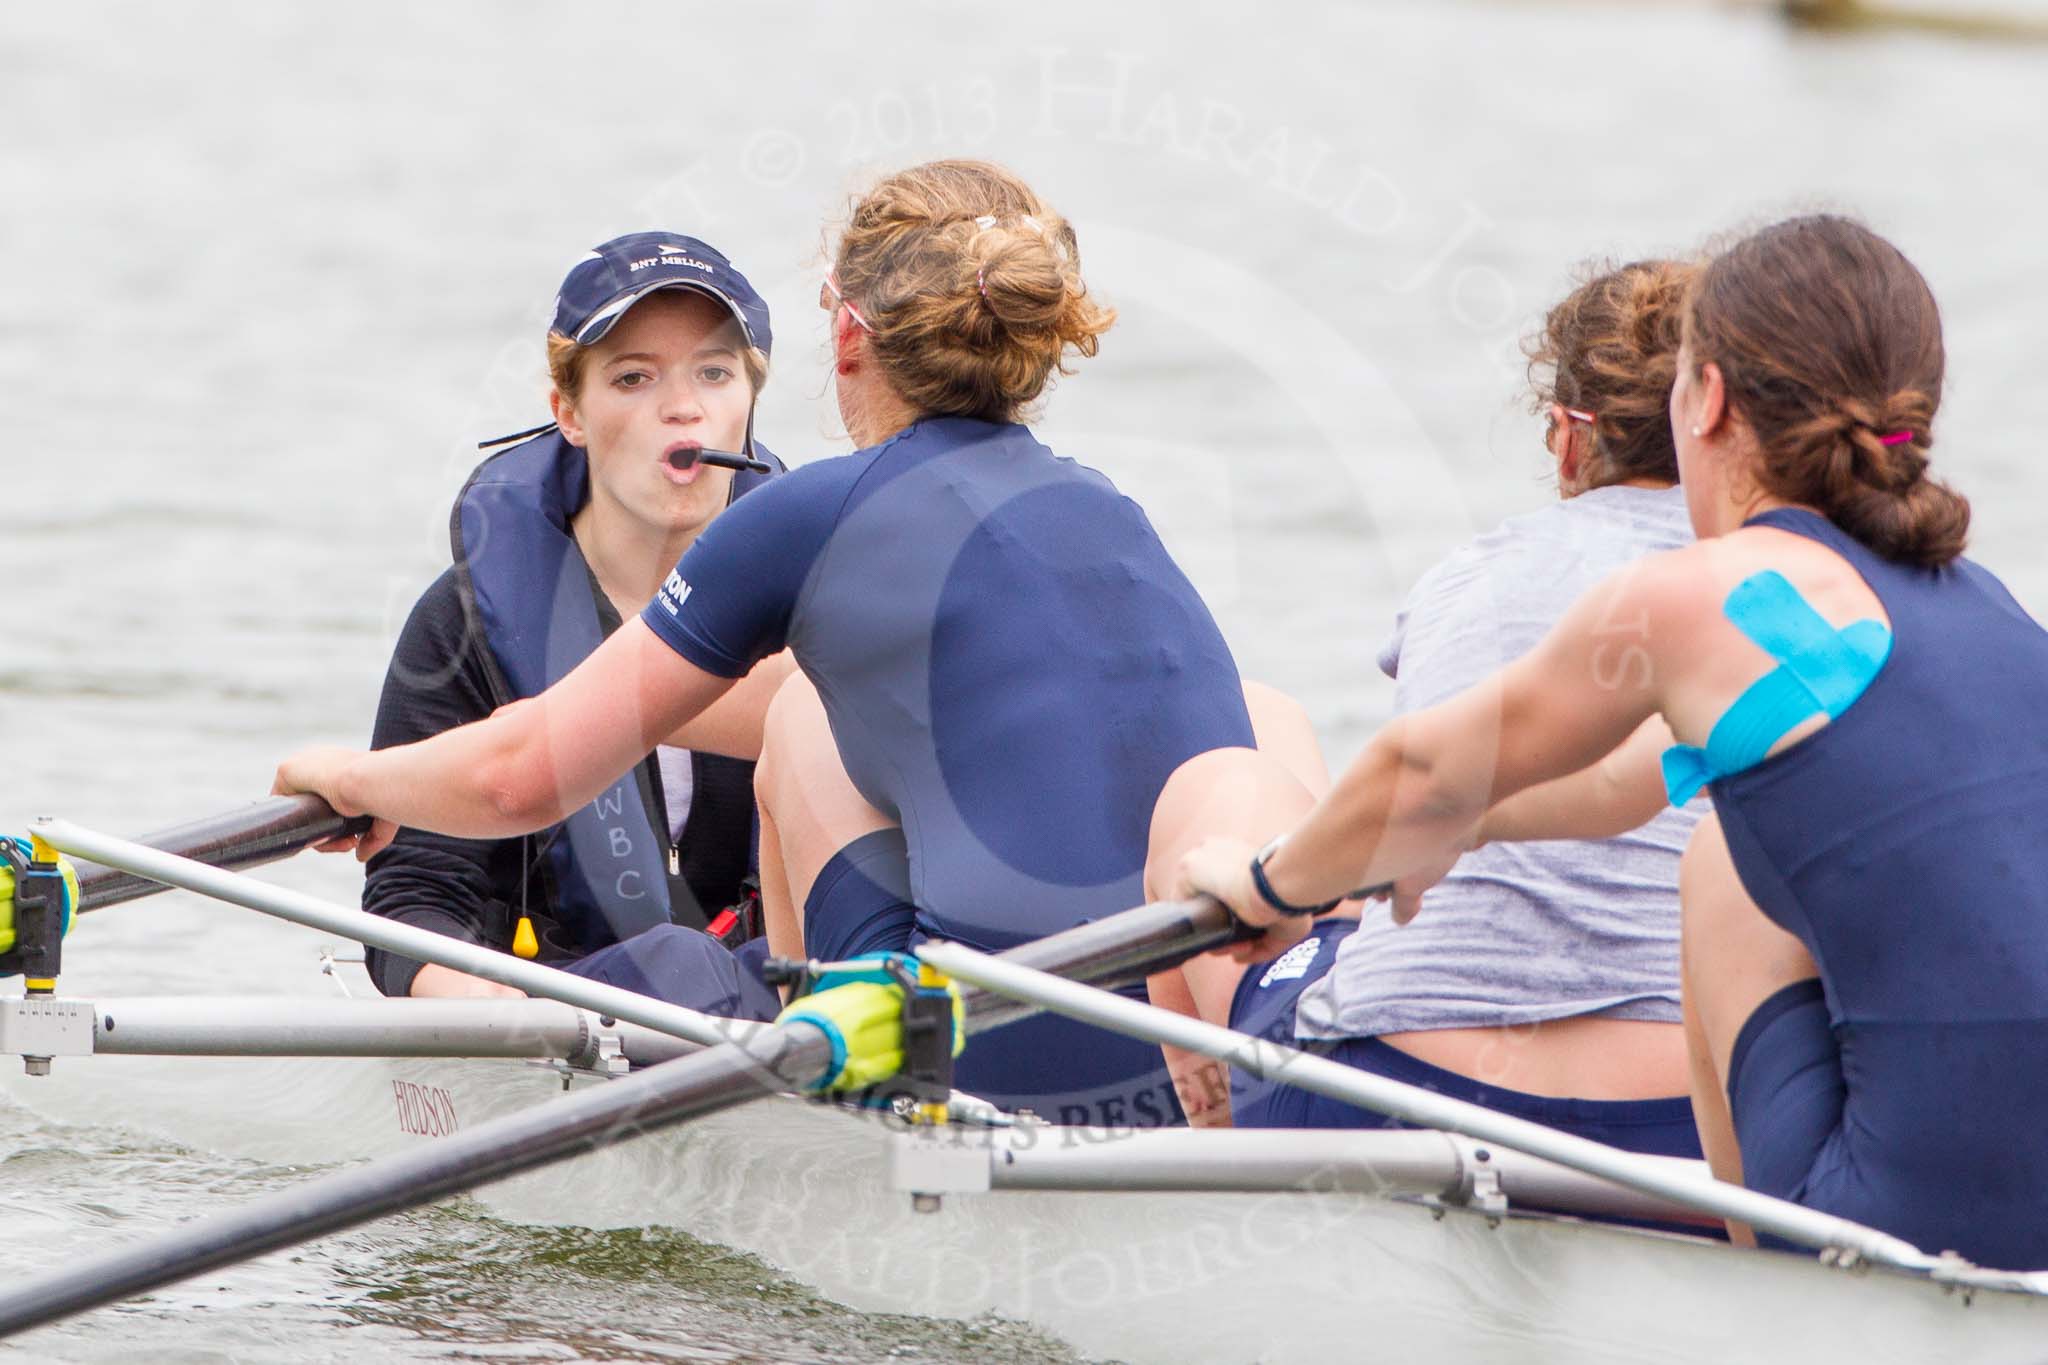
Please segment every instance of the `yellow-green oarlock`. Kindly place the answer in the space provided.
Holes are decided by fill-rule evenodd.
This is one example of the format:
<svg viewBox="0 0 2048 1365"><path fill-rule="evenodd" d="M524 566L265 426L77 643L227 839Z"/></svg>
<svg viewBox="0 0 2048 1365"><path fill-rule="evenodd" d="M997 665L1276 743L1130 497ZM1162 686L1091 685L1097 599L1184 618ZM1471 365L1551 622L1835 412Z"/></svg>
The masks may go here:
<svg viewBox="0 0 2048 1365"><path fill-rule="evenodd" d="M72 926L80 896L77 873L71 862L39 839L32 841L21 836L0 836L13 843L25 859L32 857L38 860L56 860L66 888L63 922L63 933L67 934ZM0 953L11 951L15 945L14 895L15 879L12 868L4 859L0 859Z"/></svg>
<svg viewBox="0 0 2048 1365"><path fill-rule="evenodd" d="M828 1071L810 1086L814 1090L842 1091L859 1090L895 1076L902 1068L903 989L892 981L855 980L807 994L784 1009L776 1021L778 1025L804 1021L826 1034L833 1047L833 1062ZM966 1038L964 1003L957 988L949 984L954 1024L951 1054L957 1057L964 1049Z"/></svg>

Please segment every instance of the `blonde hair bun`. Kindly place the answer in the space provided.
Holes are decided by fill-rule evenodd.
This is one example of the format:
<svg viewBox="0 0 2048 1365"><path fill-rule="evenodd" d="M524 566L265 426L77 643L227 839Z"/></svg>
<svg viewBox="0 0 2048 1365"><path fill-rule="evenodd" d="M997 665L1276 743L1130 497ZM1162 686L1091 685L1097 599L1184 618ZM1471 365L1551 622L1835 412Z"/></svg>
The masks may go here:
<svg viewBox="0 0 2048 1365"><path fill-rule="evenodd" d="M835 254L836 278L874 330L870 344L894 387L921 412L1010 421L1045 392L1054 372L1065 373L1068 352L1092 357L1116 314L1091 298L1081 274L1074 229L1013 173L984 161L947 160L912 167L887 177L853 202Z"/></svg>

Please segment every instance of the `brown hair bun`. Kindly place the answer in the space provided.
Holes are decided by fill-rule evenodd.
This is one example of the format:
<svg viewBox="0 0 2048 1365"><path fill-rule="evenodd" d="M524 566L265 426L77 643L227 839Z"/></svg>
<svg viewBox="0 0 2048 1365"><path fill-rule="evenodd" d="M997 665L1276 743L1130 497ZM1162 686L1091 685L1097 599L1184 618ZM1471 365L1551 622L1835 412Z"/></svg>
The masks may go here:
<svg viewBox="0 0 2048 1365"><path fill-rule="evenodd" d="M1743 239L1704 267L1685 308L1685 337L1695 369L1711 361L1720 368L1730 401L1755 433L1761 453L1755 475L1763 490L1790 503L1814 507L1874 552L1894 561L1936 567L1956 558L1966 546L1970 512L1968 500L1926 472L1946 364L1938 307L1922 275L1891 243L1852 220L1823 214L1781 222Z"/></svg>

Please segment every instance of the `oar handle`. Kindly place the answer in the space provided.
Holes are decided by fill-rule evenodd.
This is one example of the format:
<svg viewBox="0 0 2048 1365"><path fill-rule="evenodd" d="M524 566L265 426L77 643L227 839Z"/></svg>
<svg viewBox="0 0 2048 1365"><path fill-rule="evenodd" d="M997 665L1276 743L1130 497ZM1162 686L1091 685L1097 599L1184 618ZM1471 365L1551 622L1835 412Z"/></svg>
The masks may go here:
<svg viewBox="0 0 2048 1365"><path fill-rule="evenodd" d="M239 810L222 813L142 836L138 843L224 869L243 869L282 859L320 841L347 833L360 833L368 828L369 817L342 817L318 795L304 794L266 798ZM82 859L75 864L79 876L81 911L96 910L167 890L163 884Z"/></svg>
<svg viewBox="0 0 2048 1365"><path fill-rule="evenodd" d="M1205 895L1181 901L1161 901L1121 912L1012 948L1004 958L1038 970L1069 976L1084 967L1090 969L1090 980L1098 983L1124 977L1134 970L1159 971L1161 951L1191 955L1257 932L1236 919L1221 902Z"/></svg>
<svg viewBox="0 0 2048 1365"><path fill-rule="evenodd" d="M1203 894L1184 900L1149 903L1012 948L1000 954L1003 959L1039 971L1080 980L1106 991L1136 986L1149 976L1199 954L1264 932L1236 918L1222 902ZM988 992L969 992L969 1028L977 1033L1038 1012L1036 1005ZM1392 883L1367 888L1366 895L1390 894Z"/></svg>

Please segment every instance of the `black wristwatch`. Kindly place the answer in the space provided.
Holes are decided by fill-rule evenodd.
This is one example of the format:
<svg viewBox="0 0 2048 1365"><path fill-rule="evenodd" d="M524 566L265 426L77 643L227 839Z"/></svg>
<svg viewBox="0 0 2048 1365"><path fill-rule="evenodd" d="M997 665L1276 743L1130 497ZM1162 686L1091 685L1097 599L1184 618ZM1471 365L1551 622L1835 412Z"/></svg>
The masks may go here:
<svg viewBox="0 0 2048 1365"><path fill-rule="evenodd" d="M1251 861L1250 871L1254 886L1264 901L1272 908L1284 916L1297 917L1317 916L1330 912L1349 897L1340 897L1321 904L1299 905L1284 900L1275 892L1265 873L1264 863L1284 844L1286 835L1277 837L1257 853Z"/></svg>

